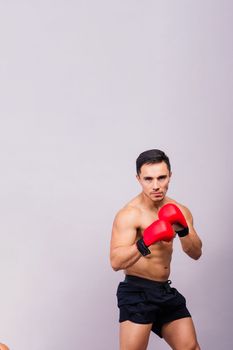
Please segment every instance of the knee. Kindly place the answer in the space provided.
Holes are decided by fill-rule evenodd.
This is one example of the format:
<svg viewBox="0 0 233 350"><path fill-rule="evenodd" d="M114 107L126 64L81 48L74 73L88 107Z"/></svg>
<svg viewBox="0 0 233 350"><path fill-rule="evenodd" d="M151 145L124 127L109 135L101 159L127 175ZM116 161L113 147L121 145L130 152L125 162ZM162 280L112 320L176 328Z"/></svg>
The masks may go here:
<svg viewBox="0 0 233 350"><path fill-rule="evenodd" d="M173 350L201 350L197 342L192 342L194 343L189 343L183 344L180 348L180 346L173 348Z"/></svg>
<svg viewBox="0 0 233 350"><path fill-rule="evenodd" d="M201 350L199 344L196 344L196 348L195 346L194 350Z"/></svg>
<svg viewBox="0 0 233 350"><path fill-rule="evenodd" d="M201 350L197 342L194 344L189 348L187 349L194 350Z"/></svg>
<svg viewBox="0 0 233 350"><path fill-rule="evenodd" d="M5 345L1 343L0 344L0 350L9 350L9 348Z"/></svg>

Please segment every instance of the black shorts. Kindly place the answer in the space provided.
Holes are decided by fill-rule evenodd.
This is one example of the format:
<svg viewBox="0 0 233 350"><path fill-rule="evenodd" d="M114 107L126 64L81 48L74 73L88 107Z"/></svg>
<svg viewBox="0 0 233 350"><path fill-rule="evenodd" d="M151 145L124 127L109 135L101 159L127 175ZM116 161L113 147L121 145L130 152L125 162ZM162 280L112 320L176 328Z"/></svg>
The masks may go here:
<svg viewBox="0 0 233 350"><path fill-rule="evenodd" d="M144 324L152 323L152 331L162 338L161 330L163 325L168 322L187 317L192 317L186 307L186 300L175 288L170 287L171 281L159 282L139 277L128 275L126 275L125 280L119 284L117 291L118 306L120 311L119 323L128 320L135 323Z"/></svg>

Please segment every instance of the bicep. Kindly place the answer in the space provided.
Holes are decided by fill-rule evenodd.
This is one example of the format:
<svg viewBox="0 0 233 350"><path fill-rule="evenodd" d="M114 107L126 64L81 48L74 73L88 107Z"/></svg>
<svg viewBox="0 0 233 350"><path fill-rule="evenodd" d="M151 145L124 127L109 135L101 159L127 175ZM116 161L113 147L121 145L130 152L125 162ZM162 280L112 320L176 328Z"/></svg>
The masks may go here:
<svg viewBox="0 0 233 350"><path fill-rule="evenodd" d="M112 230L111 245L111 249L114 249L120 247L129 246L133 244L134 244L136 238L137 232L137 228L135 224L135 220L133 215L131 214L125 215L123 214L119 214L121 215L117 215L114 221Z"/></svg>

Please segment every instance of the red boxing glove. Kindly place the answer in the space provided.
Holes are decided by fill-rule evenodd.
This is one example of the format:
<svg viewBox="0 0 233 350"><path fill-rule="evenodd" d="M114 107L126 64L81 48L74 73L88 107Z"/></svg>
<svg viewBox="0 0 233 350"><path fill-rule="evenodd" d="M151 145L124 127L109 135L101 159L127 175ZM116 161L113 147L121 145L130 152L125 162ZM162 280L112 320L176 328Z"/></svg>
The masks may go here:
<svg viewBox="0 0 233 350"><path fill-rule="evenodd" d="M182 226L184 228L180 230L176 230L176 233L180 236L178 237L183 237L187 235L188 235L189 231L188 225L184 216L180 209L174 204L170 203L166 204L159 210L158 215L159 219L167 221L172 225L174 224L178 224Z"/></svg>
<svg viewBox="0 0 233 350"><path fill-rule="evenodd" d="M168 221L162 220L156 220L148 227L144 230L143 237L136 242L137 246L138 249L143 256L147 255L151 253L147 246L149 246L161 240L168 241L172 240L174 237L174 231L171 225Z"/></svg>

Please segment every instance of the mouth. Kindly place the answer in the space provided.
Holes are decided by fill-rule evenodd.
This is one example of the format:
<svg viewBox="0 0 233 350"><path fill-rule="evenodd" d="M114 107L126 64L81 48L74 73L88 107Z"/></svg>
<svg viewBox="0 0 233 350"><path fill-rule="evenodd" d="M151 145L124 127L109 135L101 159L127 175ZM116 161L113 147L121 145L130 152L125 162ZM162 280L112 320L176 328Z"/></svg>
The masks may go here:
<svg viewBox="0 0 233 350"><path fill-rule="evenodd" d="M157 192L159 193L155 192L150 193L155 196L162 196L164 194Z"/></svg>

